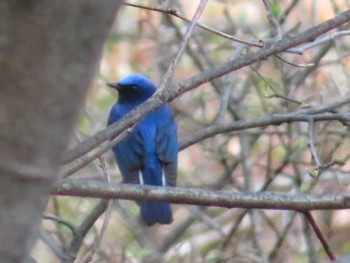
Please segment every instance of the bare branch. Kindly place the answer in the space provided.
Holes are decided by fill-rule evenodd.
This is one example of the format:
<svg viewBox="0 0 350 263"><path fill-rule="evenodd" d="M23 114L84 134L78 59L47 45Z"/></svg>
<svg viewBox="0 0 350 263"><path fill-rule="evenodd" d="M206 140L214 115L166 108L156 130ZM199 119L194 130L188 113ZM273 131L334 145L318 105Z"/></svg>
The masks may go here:
<svg viewBox="0 0 350 263"><path fill-rule="evenodd" d="M252 42L244 40L238 38L220 31L216 29L214 29L208 26L199 23L198 22L196 26L197 26L207 31L233 41L251 46L260 47L264 46L261 43L257 42ZM157 12L159 12L171 15L176 17L182 20L187 22L191 22L192 21L188 19L178 13L177 10L173 9L164 9L157 7L152 7L134 3L125 2L122 4L129 6L140 8Z"/></svg>
<svg viewBox="0 0 350 263"><path fill-rule="evenodd" d="M41 217L44 219L51 220L63 225L64 225L70 229L73 234L74 234L75 230L75 226L73 224L66 220L62 218L58 217L54 215L45 214Z"/></svg>
<svg viewBox="0 0 350 263"><path fill-rule="evenodd" d="M234 76L227 74L225 77L224 82L223 80L224 85L221 98L221 102L218 114L216 121L217 122L216 124L218 125L223 122L226 110L227 110L230 96L231 94L232 83L234 79ZM229 61L233 61L239 57L244 49L248 46L246 45L243 44L239 45L235 51L229 59Z"/></svg>
<svg viewBox="0 0 350 263"><path fill-rule="evenodd" d="M206 139L218 134L231 132L244 130L254 128L262 127L270 125L276 125L278 126L284 123L299 122L308 122L311 115L307 114L302 114L299 110L299 113L295 112L292 114L288 113L284 114L274 114L266 116L252 120L244 121L246 120L241 120L219 126L210 126L192 134L180 142L180 149L184 149L198 142ZM350 115L348 113L338 114L326 113L318 114L312 115L315 121L330 120L347 121L350 119Z"/></svg>
<svg viewBox="0 0 350 263"><path fill-rule="evenodd" d="M295 49L296 52L298 52L302 53L309 49L313 48L322 44L326 42L331 41L338 37L349 35L350 35L350 30L345 30L341 31L333 32L325 36L318 38L314 41L311 43L307 44Z"/></svg>
<svg viewBox="0 0 350 263"><path fill-rule="evenodd" d="M94 181L79 181L67 180L59 185L53 192L54 195L87 197L109 199L147 200L162 201L166 201L174 203L207 206L213 206L231 208L246 208L265 209L288 210L302 211L321 210L347 209L350 208L350 193L345 193L314 195L301 194L295 195L273 193L271 192L240 192L218 191L186 188L158 187L114 183L110 184Z"/></svg>
<svg viewBox="0 0 350 263"><path fill-rule="evenodd" d="M262 0L264 4L267 13L267 17L271 24L275 27L276 31L276 38L277 40L281 40L283 38L283 34L281 26L277 20L274 16L271 8L269 2L268 4L268 0Z"/></svg>
<svg viewBox="0 0 350 263"><path fill-rule="evenodd" d="M75 228L76 230L70 245L69 246L64 257L61 262L64 263L73 263L75 260L78 252L85 237L95 222L101 215L106 209L108 202L108 200L101 200L92 210L89 214L79 226Z"/></svg>
<svg viewBox="0 0 350 263"><path fill-rule="evenodd" d="M203 13L208 0L201 0L201 1L195 13L191 22L190 23L178 49L177 53L174 59L170 65L169 66L166 72L158 89L158 92L163 92L161 91L165 90L168 85L178 63L189 41L193 31L202 13Z"/></svg>
<svg viewBox="0 0 350 263"><path fill-rule="evenodd" d="M305 212L304 215L310 224L316 234L327 254L330 260L334 260L336 259L332 251L331 250L329 245L326 239L318 226L316 222L312 216L310 212Z"/></svg>
<svg viewBox="0 0 350 263"><path fill-rule="evenodd" d="M112 140L107 142L103 145L101 145L99 149L94 153L84 158L84 157L80 159L78 164L76 164L72 167L65 171L62 176L65 178L68 177L76 172L86 166L90 163L104 154L104 153L113 148L114 144L115 145L128 135L132 129L131 127L130 129L124 130L120 135L116 137Z"/></svg>
<svg viewBox="0 0 350 263"><path fill-rule="evenodd" d="M205 70L201 73L192 77L185 81L158 91L153 97L128 114L118 122L112 125L105 130L99 132L77 146L73 149L66 152L63 162L68 163L85 154L106 140L113 138L119 134L125 129L133 125L142 119L145 115L161 106L163 103L171 101L176 97L185 92L195 88L209 81L222 76L230 72L263 60L271 56L287 50L303 43L311 41L323 34L346 23L350 20L350 9L335 17L296 35L292 37L284 37L282 40L267 44L257 52L242 56L237 59L226 64Z"/></svg>
<svg viewBox="0 0 350 263"><path fill-rule="evenodd" d="M294 63L290 61L287 60L280 55L277 55L275 56L284 62L292 66L301 68L305 68L314 67L315 65L315 63L302 64L298 63Z"/></svg>
<svg viewBox="0 0 350 263"><path fill-rule="evenodd" d="M87 253L80 262L84 263L88 263L92 261L102 241L102 239L104 235L108 225L111 217L112 207L113 200L108 200L105 211L105 215L103 223L101 228L99 234L95 240L94 243ZM99 160L100 162L100 166L104 176L105 176L107 183L111 183L111 177L107 166L105 161L103 157L100 157Z"/></svg>
<svg viewBox="0 0 350 263"><path fill-rule="evenodd" d="M322 164L319 158L315 147L314 140L314 121L312 117L311 116L308 122L308 138L311 152L314 159L318 167L321 166L322 166Z"/></svg>

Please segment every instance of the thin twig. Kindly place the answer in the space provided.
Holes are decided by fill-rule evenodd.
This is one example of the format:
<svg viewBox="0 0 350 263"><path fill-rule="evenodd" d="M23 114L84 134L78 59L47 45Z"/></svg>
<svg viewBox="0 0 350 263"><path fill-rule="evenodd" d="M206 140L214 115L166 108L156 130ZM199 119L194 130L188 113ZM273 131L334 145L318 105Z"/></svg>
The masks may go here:
<svg viewBox="0 0 350 263"><path fill-rule="evenodd" d="M250 148L249 138L247 134L240 134L239 139L240 146L241 150L241 156L243 169L244 185L244 190L248 192L253 190L254 187L253 184L251 168L250 160L249 156ZM248 213L250 220L251 227L253 232L253 244L257 252L256 252L260 262L267 263L268 261L266 253L263 248L261 241L259 232L261 228L261 223L260 216L256 210L249 210ZM238 107L243 108L243 104L239 102ZM244 112L242 108L238 112ZM244 116L240 116L240 118L244 118Z"/></svg>
<svg viewBox="0 0 350 263"><path fill-rule="evenodd" d="M68 248L67 249L65 257L63 258L61 262L64 263L73 263L75 260L78 252L81 246L84 239L89 231L96 221L101 215L105 210L108 202L107 200L101 200L91 211L83 221L77 228L76 226L76 231L70 244Z"/></svg>
<svg viewBox="0 0 350 263"><path fill-rule="evenodd" d="M316 150L314 142L314 119L311 117L310 116L308 123L308 139L310 147L311 152L314 159L318 167L322 166L322 164L319 159Z"/></svg>
<svg viewBox="0 0 350 263"><path fill-rule="evenodd" d="M350 56L350 51L346 52L342 54L338 55L339 56L335 59L329 60L325 60L321 63L318 64L318 68L325 66L334 64L338 63L342 61L346 58Z"/></svg>
<svg viewBox="0 0 350 263"><path fill-rule="evenodd" d="M63 225L64 225L70 229L73 234L74 234L76 230L74 225L68 221L64 219L53 215L45 214L41 217L44 219L51 220Z"/></svg>
<svg viewBox="0 0 350 263"><path fill-rule="evenodd" d="M201 1L185 33L182 41L178 49L175 57L171 64L169 66L165 74L159 87L159 92L165 92L172 76L179 61L187 46L193 31L195 28L197 24L200 17L204 11L206 5L208 1L209 0L201 0Z"/></svg>
<svg viewBox="0 0 350 263"><path fill-rule="evenodd" d="M326 42L331 41L338 37L349 35L350 35L350 30L343 30L345 31L341 31L333 32L329 34L318 38L314 41L308 44L306 44L297 48L295 48L295 51L302 53L303 53L307 50L313 48L322 44Z"/></svg>
<svg viewBox="0 0 350 263"><path fill-rule="evenodd" d="M190 212L191 216L197 218L210 228L217 232L222 238L225 237L225 233L223 230L221 225L212 218L206 215L200 207L196 206L189 206L188 209Z"/></svg>
<svg viewBox="0 0 350 263"><path fill-rule="evenodd" d="M301 106L304 104L302 102L298 101L287 96L282 95L277 93L275 93L272 95L264 96L267 98L279 98L287 101L290 102L294 103Z"/></svg>
<svg viewBox="0 0 350 263"><path fill-rule="evenodd" d="M319 262L317 250L316 252L316 244L315 235L313 235L312 228L307 220L307 219L304 215L302 218L302 224L303 222L302 229L302 235L304 236L306 244L307 249L306 250L307 258L308 258L307 262L312 263L317 263Z"/></svg>
<svg viewBox="0 0 350 263"><path fill-rule="evenodd" d="M269 254L269 257L272 262L274 262L274 259L277 255L283 243L287 236L288 232L291 228L293 224L295 218L298 213L294 212L292 212L291 216L290 216L286 225L283 230L278 237L276 242L275 243L273 248Z"/></svg>
<svg viewBox="0 0 350 263"><path fill-rule="evenodd" d="M105 212L105 215L103 223L99 234L95 240L94 244L93 245L88 252L81 261L83 263L88 263L92 261L94 256L96 253L102 241L102 239L109 223L111 217L112 207L113 200L108 200ZM99 158L100 163L100 167L106 179L107 183L111 183L111 177L108 168L104 159L101 155Z"/></svg>
<svg viewBox="0 0 350 263"><path fill-rule="evenodd" d="M231 92L232 83L234 79L234 75L232 74L227 74L224 79L224 85L222 93L220 106L218 115L216 121L217 125L221 124L224 120L225 113L227 110L228 105ZM235 51L229 59L229 61L233 61L239 57L241 53L241 52L248 46L244 44L240 44Z"/></svg>
<svg viewBox="0 0 350 263"><path fill-rule="evenodd" d="M58 258L64 258L65 254L64 253L64 246L59 240L48 233L44 231L41 231L40 233L40 237L41 239L50 249Z"/></svg>
<svg viewBox="0 0 350 263"><path fill-rule="evenodd" d="M314 67L315 65L315 63L311 63L305 64L295 63L287 60L280 55L278 54L277 53L276 57L281 60L287 64L288 64L295 67L301 68L305 68Z"/></svg>
<svg viewBox="0 0 350 263"><path fill-rule="evenodd" d="M128 128L130 129L125 130L118 136L113 139L113 140L109 141L103 145L101 145L99 149L94 153L84 158L84 157L79 160L78 164L75 165L66 170L61 177L65 178L70 176L79 170L83 168L96 159L97 159L109 150L111 149L118 143L122 140L131 132L132 128Z"/></svg>
<svg viewBox="0 0 350 263"><path fill-rule="evenodd" d="M304 212L304 214L306 218L312 227L317 236L326 252L330 260L335 260L336 258L331 250L329 245L327 241L322 232L318 226L316 222L309 211L308 212Z"/></svg>
<svg viewBox="0 0 350 263"><path fill-rule="evenodd" d="M299 2L301 0L293 0L293 1L280 17L279 22L278 20L279 24L284 24L284 23L292 10L294 9Z"/></svg>
<svg viewBox="0 0 350 263"><path fill-rule="evenodd" d="M277 40L281 40L283 37L282 29L281 26L277 20L274 16L271 8L268 2L268 0L262 0L264 4L267 13L267 17L271 24L275 27L276 31L276 38Z"/></svg>
<svg viewBox="0 0 350 263"><path fill-rule="evenodd" d="M236 41L236 42L248 45L250 46L261 47L264 45L258 42L252 42L244 40L238 38L220 31L216 29L214 29L208 26L199 23L198 22L196 26L197 26L207 31L215 34L230 40ZM173 9L165 9L157 7L152 7L134 3L126 2L122 3L125 5L152 11L164 13L174 16L182 20L187 22L191 22L192 21L188 19L178 13L177 10Z"/></svg>
<svg viewBox="0 0 350 263"><path fill-rule="evenodd" d="M52 200L54 216L59 217L57 218L62 218L61 212L60 209L60 205L58 199L55 197L53 197ZM55 232L58 239L63 248L66 248L67 244L67 242L63 234L64 233L61 233L59 226L59 224L56 224L56 230Z"/></svg>

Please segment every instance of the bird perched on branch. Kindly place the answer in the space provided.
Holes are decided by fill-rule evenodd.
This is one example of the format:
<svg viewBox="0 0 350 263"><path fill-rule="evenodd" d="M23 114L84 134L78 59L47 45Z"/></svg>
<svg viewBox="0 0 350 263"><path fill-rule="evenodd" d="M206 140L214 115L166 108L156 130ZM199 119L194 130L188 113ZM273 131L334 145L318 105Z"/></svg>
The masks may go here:
<svg viewBox="0 0 350 263"><path fill-rule="evenodd" d="M178 153L177 130L177 126L174 120L172 112L168 104L164 104L158 109L150 113L137 125L133 129L121 142L114 146L113 151L121 173L123 178L124 183L158 186L175 186L177 174L177 157ZM156 87L152 81L146 77L140 74L131 74L117 83L108 83L107 85L117 90L119 94L118 100L111 110L108 121L108 126L119 120L125 115L151 97L156 92ZM165 202L145 201L140 201L140 216L143 223L150 226L156 223L163 224L170 224L172 221L172 212L170 204Z"/></svg>

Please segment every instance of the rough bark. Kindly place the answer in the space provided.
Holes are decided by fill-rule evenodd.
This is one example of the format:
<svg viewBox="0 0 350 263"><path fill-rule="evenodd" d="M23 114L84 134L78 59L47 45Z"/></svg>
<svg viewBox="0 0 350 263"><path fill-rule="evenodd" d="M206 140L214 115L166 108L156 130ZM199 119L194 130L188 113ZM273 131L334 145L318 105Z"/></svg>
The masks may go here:
<svg viewBox="0 0 350 263"><path fill-rule="evenodd" d="M38 0L21 1L17 0L9 0L0 2L0 173L1 178L0 191L0 262L27 262L30 247L34 244L36 226L40 220L44 208L53 185L57 178L57 172L61 162L62 154L66 147L80 107L93 77L96 66L101 54L102 48L120 2L111 0L77 0L73 1L63 0L50 1Z"/></svg>

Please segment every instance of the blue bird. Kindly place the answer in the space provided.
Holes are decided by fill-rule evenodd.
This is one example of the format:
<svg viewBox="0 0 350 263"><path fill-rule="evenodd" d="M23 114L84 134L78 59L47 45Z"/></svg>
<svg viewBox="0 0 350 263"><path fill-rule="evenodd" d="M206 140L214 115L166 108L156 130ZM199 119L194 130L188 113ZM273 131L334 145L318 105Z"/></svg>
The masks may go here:
<svg viewBox="0 0 350 263"><path fill-rule="evenodd" d="M114 146L113 151L118 165L123 178L124 183L158 186L176 186L178 145L177 136L177 126L174 120L172 112L168 104L164 104L163 106L153 112L149 113L121 142ZM107 85L117 90L119 94L118 100L111 110L108 121L108 126L119 120L125 115L152 96L156 90L156 86L151 80L140 74L131 74L117 83L108 83ZM140 208L140 218L143 223L150 226L156 223L163 224L170 224L172 221L172 212L170 204L165 202L145 201L139 202Z"/></svg>

